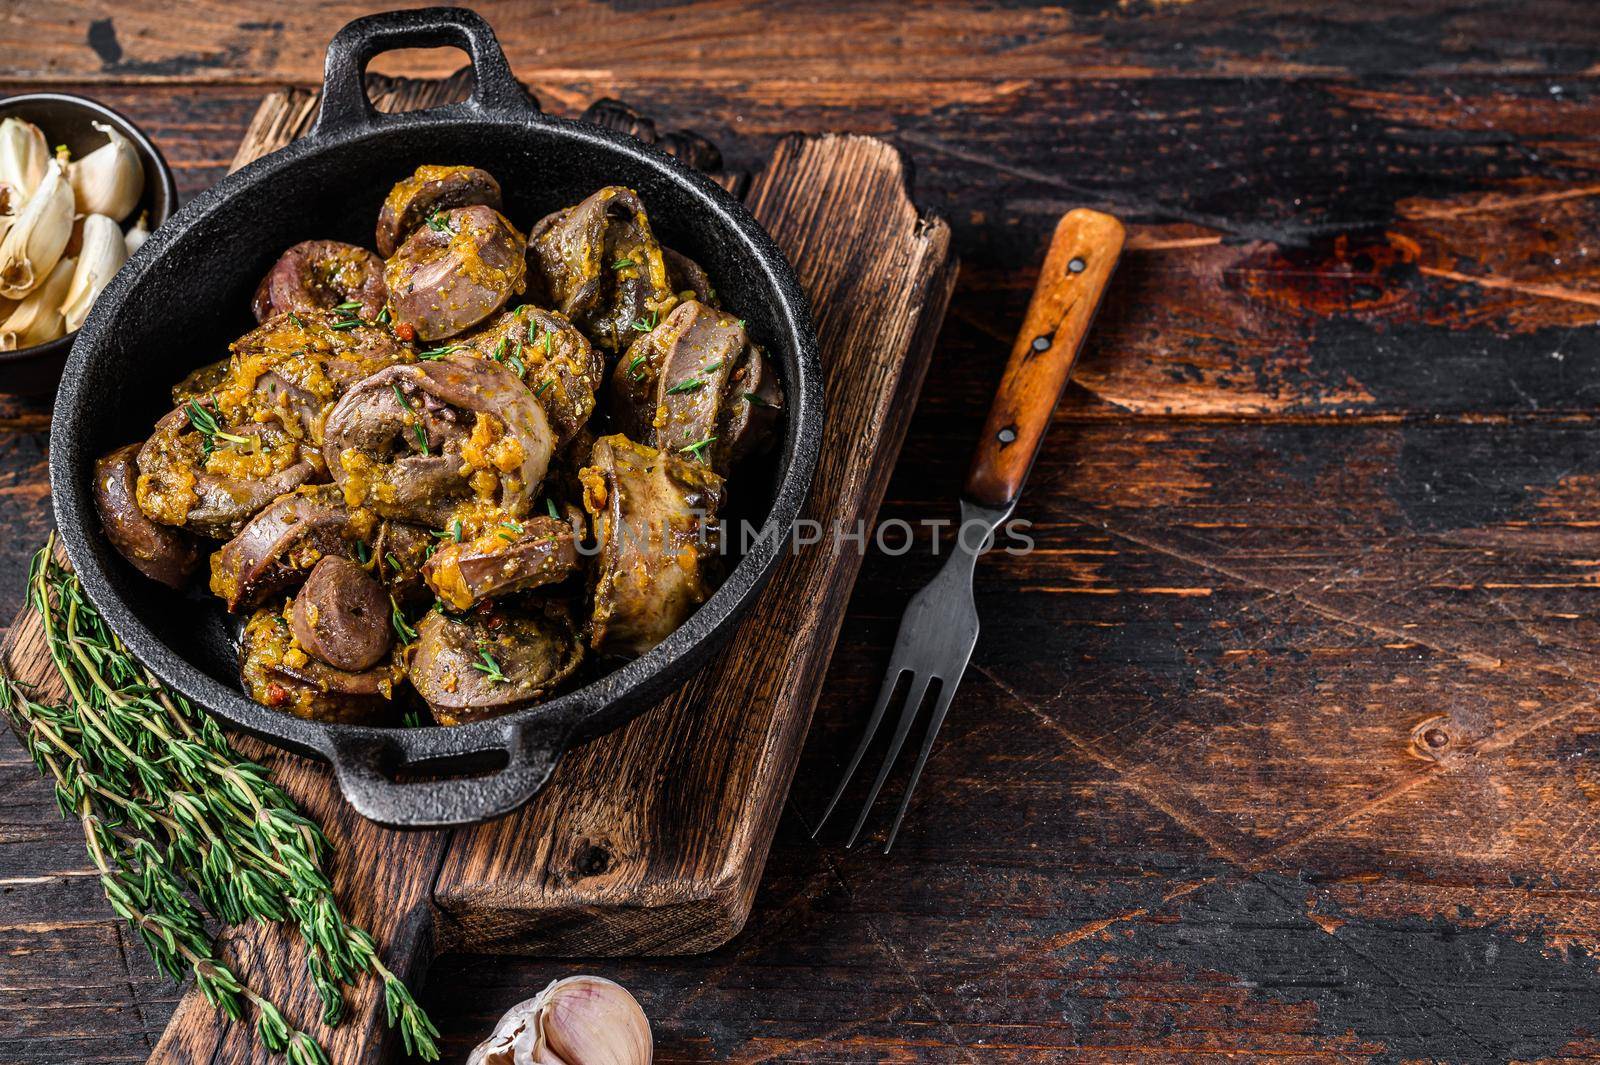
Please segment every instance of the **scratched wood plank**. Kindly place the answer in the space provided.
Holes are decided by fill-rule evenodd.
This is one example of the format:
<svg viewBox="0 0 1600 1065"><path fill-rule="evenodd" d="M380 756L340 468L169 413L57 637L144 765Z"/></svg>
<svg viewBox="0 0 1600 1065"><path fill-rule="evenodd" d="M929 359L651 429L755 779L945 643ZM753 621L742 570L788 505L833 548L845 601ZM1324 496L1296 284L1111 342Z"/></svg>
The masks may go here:
<svg viewBox="0 0 1600 1065"><path fill-rule="evenodd" d="M744 4L718 2L617 4L588 0L548 7L485 0L475 5L495 25L515 68L541 79L612 67L701 84L749 81L753 77L794 82L974 79L989 82L1059 76L1064 71L1125 77L1177 74L1289 75L1434 71L1585 71L1600 58L1600 40L1583 0L1551 0L1535 5L1500 0L1471 4L1295 0L1267 6L1236 0L1110 5L1088 0L1052 5L974 5L948 0L908 5L884 1L795 5L773 0ZM204 0L177 8L153 4L107 6L90 0L19 6L8 21L7 40L27 45L12 63L27 77L165 81L319 81L323 44L340 25L373 9L353 0L318 3L299 0L245 12L220 0ZM439 77L455 69L450 58L422 53L377 69Z"/></svg>

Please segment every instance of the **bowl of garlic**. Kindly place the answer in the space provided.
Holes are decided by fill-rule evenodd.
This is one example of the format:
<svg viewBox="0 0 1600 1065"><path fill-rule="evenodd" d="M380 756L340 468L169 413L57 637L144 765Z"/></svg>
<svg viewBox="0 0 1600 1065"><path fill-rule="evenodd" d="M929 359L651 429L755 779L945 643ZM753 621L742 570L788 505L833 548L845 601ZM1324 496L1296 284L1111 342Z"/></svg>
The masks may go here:
<svg viewBox="0 0 1600 1065"><path fill-rule="evenodd" d="M39 93L0 99L0 393L45 395L55 390L75 333L105 285L150 232L176 210L177 193L172 173L161 153L131 121L97 102L67 94Z"/></svg>

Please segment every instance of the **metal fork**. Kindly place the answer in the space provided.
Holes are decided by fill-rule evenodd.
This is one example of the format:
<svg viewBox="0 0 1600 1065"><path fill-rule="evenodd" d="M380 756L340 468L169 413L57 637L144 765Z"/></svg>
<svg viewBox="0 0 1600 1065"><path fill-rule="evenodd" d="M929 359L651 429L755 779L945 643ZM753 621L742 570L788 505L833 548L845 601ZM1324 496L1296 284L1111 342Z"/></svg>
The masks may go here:
<svg viewBox="0 0 1600 1065"><path fill-rule="evenodd" d="M891 850L937 736L976 645L980 625L972 590L976 560L993 542L996 531L1010 517L1123 247L1123 227L1113 216L1079 208L1065 214L1059 222L972 462L960 502L961 521L951 554L936 576L912 598L903 616L888 669L862 739L811 836L815 838L834 811L876 735L903 677L909 676L906 699L886 755L845 847L854 846L932 687L938 685L929 724L883 851Z"/></svg>

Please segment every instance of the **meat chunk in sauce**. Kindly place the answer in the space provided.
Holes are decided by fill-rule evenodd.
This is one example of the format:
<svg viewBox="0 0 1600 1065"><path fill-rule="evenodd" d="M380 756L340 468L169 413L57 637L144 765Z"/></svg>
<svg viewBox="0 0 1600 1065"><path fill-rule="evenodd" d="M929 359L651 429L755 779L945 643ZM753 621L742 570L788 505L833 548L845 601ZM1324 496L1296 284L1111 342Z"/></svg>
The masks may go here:
<svg viewBox="0 0 1600 1065"><path fill-rule="evenodd" d="M635 334L652 329L677 302L660 245L653 234L644 204L635 191L615 185L599 190L581 203L546 216L529 233L529 253L533 301L554 306L576 324L595 345L611 353L621 352Z"/></svg>
<svg viewBox="0 0 1600 1065"><path fill-rule="evenodd" d="M613 418L629 438L678 453L693 453L725 476L746 458L770 446L782 407L782 391L764 350L750 340L743 321L693 299L677 307L659 327L636 340L612 373L611 390Z"/></svg>
<svg viewBox="0 0 1600 1065"><path fill-rule="evenodd" d="M241 682L247 695L264 705L316 721L377 725L393 723L398 714L395 698L405 670L396 656L363 671L345 671L316 659L294 639L288 615L293 604L281 609L265 608L254 613L245 625L240 648Z"/></svg>
<svg viewBox="0 0 1600 1065"><path fill-rule="evenodd" d="M342 671L361 672L377 664L387 655L392 643L389 598L381 583L362 566L343 556L326 556L317 563L295 597L289 615L291 633L300 646L317 659Z"/></svg>
<svg viewBox="0 0 1600 1065"><path fill-rule="evenodd" d="M463 351L498 362L518 374L535 396L558 435L558 445L567 443L588 421L596 409L596 396L604 383L606 359L561 312L544 310L526 304L504 313L462 339Z"/></svg>
<svg viewBox="0 0 1600 1065"><path fill-rule="evenodd" d="M713 570L719 547L717 517L723 498L723 479L703 464L614 435L600 438L580 475L598 549L591 645L602 653L631 657L646 653L673 632L708 597L715 584Z"/></svg>
<svg viewBox="0 0 1600 1065"><path fill-rule="evenodd" d="M575 673L583 657L583 648L569 612L560 602L538 601L522 606L498 604L459 618L431 611L417 625L418 640L412 657L411 682L441 724L454 725L504 714L547 698Z"/></svg>
<svg viewBox="0 0 1600 1065"><path fill-rule="evenodd" d="M522 234L493 208L479 205L437 212L413 231L387 261L385 273L396 328L412 331L418 341L431 341L453 336L483 321L526 288L526 241Z"/></svg>
<svg viewBox="0 0 1600 1065"><path fill-rule="evenodd" d="M406 237L435 213L453 208L482 205L498 211L502 208L501 190L498 181L487 172L474 167L422 165L408 178L394 185L380 210L375 233L375 245L380 255L390 257Z"/></svg>
<svg viewBox="0 0 1600 1065"><path fill-rule="evenodd" d="M331 470L350 507L367 507L384 517L440 527L464 501L495 505L513 520L527 514L531 498L543 480L555 447L555 436L542 409L518 376L498 363L464 355L383 370L353 387L325 418L324 446L329 455L339 456Z"/></svg>
<svg viewBox="0 0 1600 1065"><path fill-rule="evenodd" d="M314 240L297 243L282 254L259 283L251 308L258 322L289 311L305 314L342 309L351 317L370 322L377 318L388 300L383 261L366 249L337 241Z"/></svg>
<svg viewBox="0 0 1600 1065"><path fill-rule="evenodd" d="M424 578L443 604L460 612L490 599L564 580L579 569L579 558L572 524L543 515L522 521L498 521L476 536L459 542L447 541L437 548L424 567Z"/></svg>
<svg viewBox="0 0 1600 1065"><path fill-rule="evenodd" d="M135 461L142 445L135 443L119 448L96 461L94 476L94 497L99 515L108 539L119 553L146 576L174 588L182 588L199 566L201 556L196 539L181 530L153 522L139 509L136 499L137 466Z"/></svg>

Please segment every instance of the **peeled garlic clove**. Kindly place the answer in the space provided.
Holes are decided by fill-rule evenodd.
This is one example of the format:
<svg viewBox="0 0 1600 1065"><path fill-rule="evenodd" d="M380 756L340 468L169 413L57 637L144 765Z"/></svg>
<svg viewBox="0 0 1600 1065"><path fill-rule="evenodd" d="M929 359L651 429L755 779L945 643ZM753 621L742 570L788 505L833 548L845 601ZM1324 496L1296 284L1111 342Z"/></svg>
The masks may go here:
<svg viewBox="0 0 1600 1065"><path fill-rule="evenodd" d="M538 996L510 1008L491 1035L472 1052L466 1065L650 1065L654 1056L650 1025L641 1007L626 989L611 981L596 976L577 976L551 982Z"/></svg>
<svg viewBox="0 0 1600 1065"><path fill-rule="evenodd" d="M142 213L133 227L124 234L127 256L131 258L148 239L150 232L147 226L148 217L147 213Z"/></svg>
<svg viewBox="0 0 1600 1065"><path fill-rule="evenodd" d="M70 182L77 198L78 211L87 214L102 214L120 222L132 211L142 193L144 184L143 166L132 143L109 125L96 122L94 128L106 134L109 142L85 155L68 167Z"/></svg>
<svg viewBox="0 0 1600 1065"><path fill-rule="evenodd" d="M18 189L22 199L32 196L44 178L52 154L42 131L31 123L15 118L7 118L0 122L0 182Z"/></svg>
<svg viewBox="0 0 1600 1065"><path fill-rule="evenodd" d="M52 163L47 167L44 179L0 242L0 296L15 298L27 295L42 279L49 275L62 255L72 231L74 197L70 186L60 168Z"/></svg>
<svg viewBox="0 0 1600 1065"><path fill-rule="evenodd" d="M64 317L59 308L65 298L75 270L75 260L63 259L57 263L45 280L22 300L0 325L0 351L20 350L55 339L65 334Z"/></svg>
<svg viewBox="0 0 1600 1065"><path fill-rule="evenodd" d="M123 235L117 223L104 215L90 214L83 219L82 247L68 292L60 308L65 320L65 328L69 332L79 329L94 301L128 256Z"/></svg>

